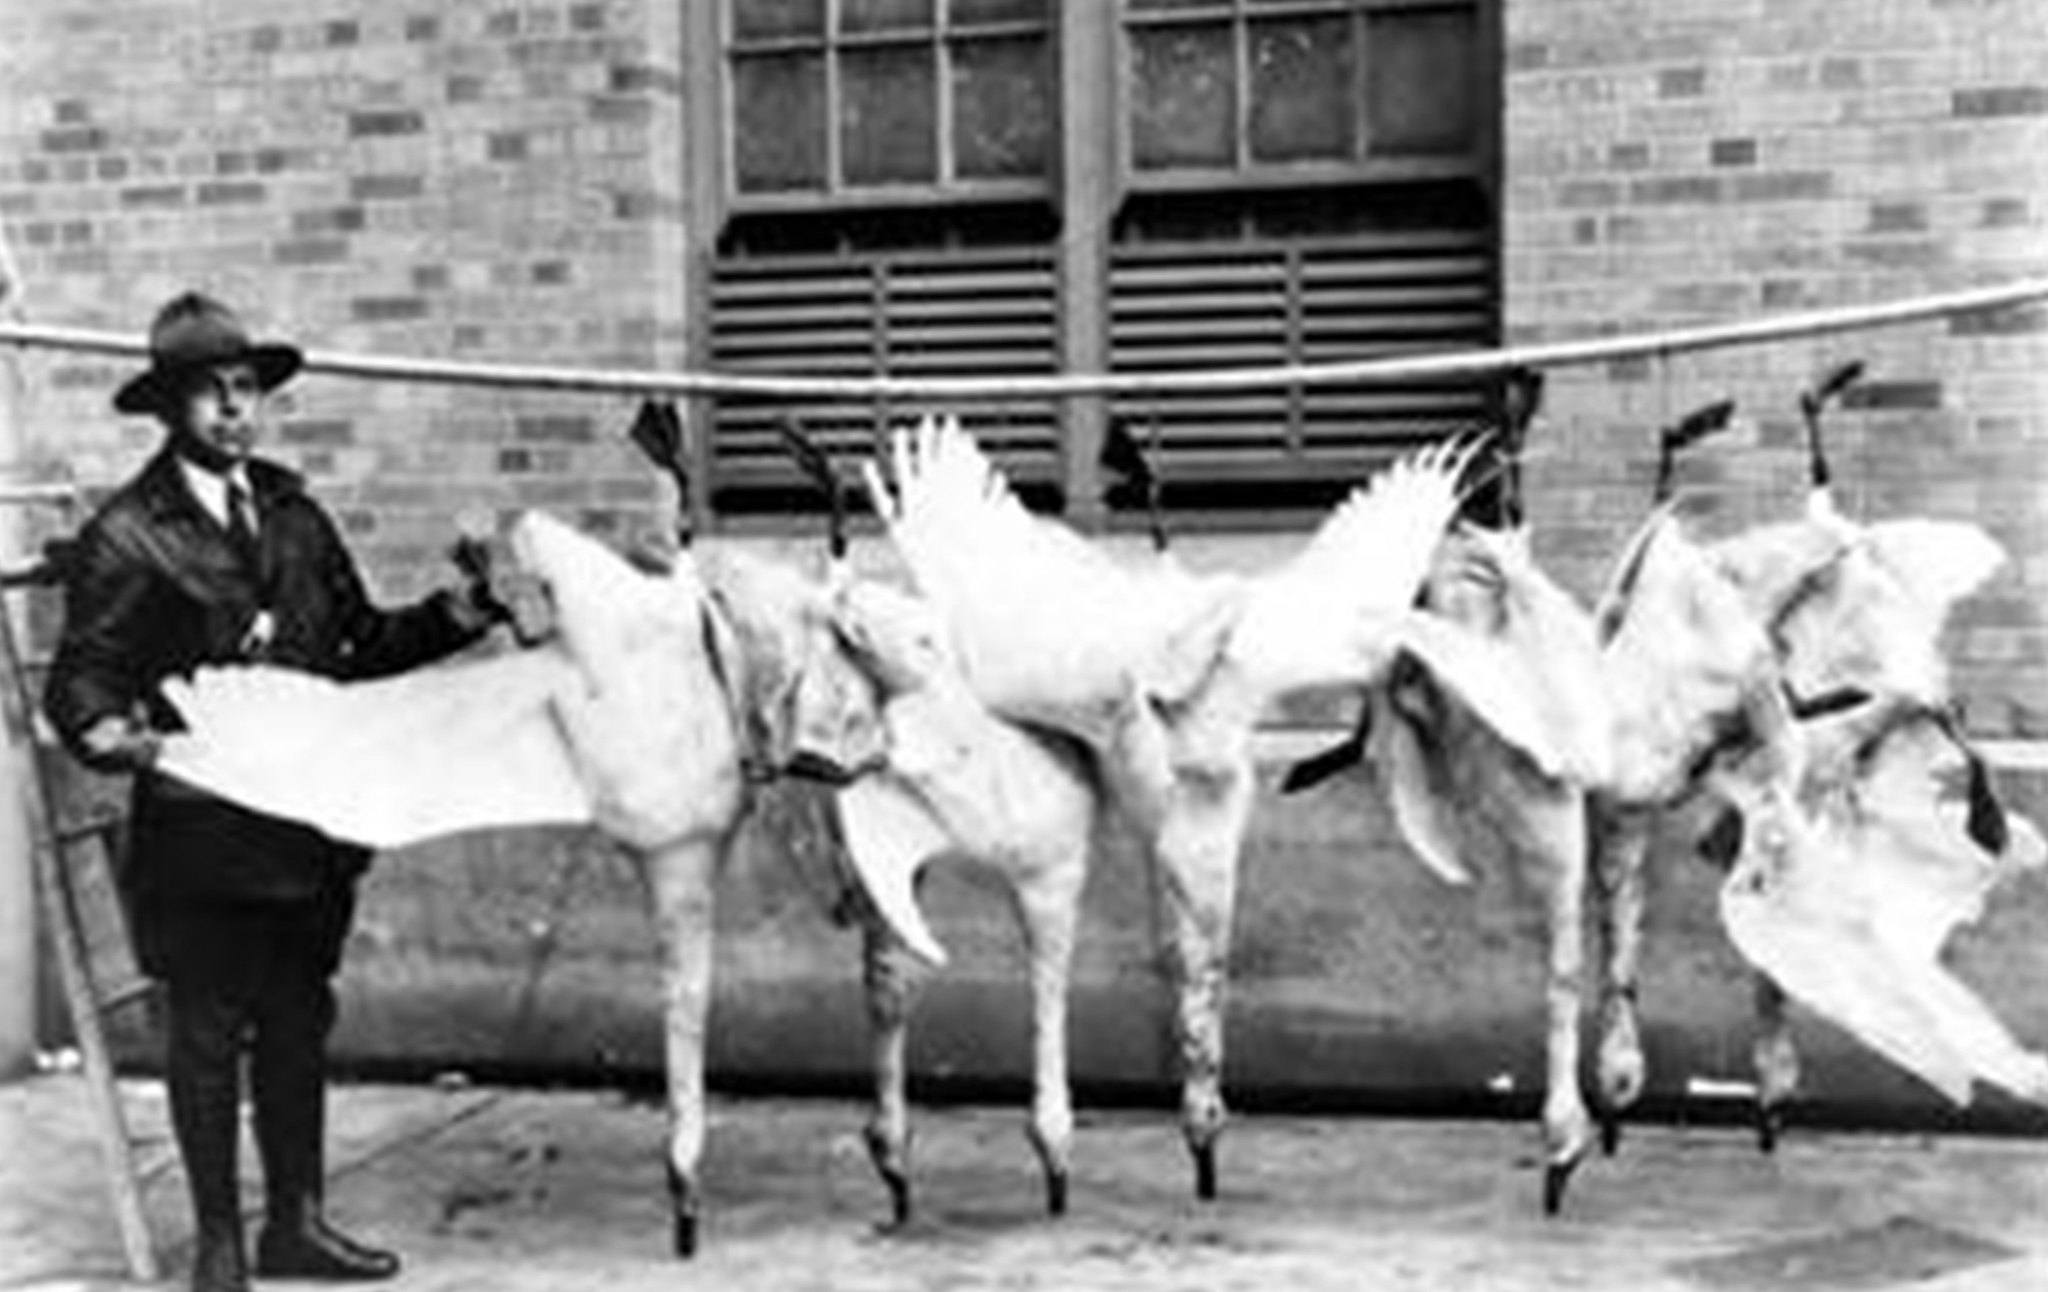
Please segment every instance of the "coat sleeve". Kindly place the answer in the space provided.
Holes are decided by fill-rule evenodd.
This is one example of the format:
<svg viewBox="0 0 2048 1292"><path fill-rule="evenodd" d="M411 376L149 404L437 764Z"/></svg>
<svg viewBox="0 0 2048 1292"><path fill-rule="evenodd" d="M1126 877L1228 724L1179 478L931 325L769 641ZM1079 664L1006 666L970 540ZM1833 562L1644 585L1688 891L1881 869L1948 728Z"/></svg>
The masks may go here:
<svg viewBox="0 0 2048 1292"><path fill-rule="evenodd" d="M66 580L64 624L44 692L44 710L69 750L90 765L107 769L83 749L79 737L105 716L131 713L152 684L148 646L158 631L168 590L154 569L131 544L122 542L116 526L102 521L85 527L76 542Z"/></svg>
<svg viewBox="0 0 2048 1292"><path fill-rule="evenodd" d="M326 586L334 601L344 638L345 676L354 680L390 676L448 656L480 638L484 630L464 628L450 605L454 594L442 589L408 606L383 610L371 601L357 567L330 518L320 512Z"/></svg>

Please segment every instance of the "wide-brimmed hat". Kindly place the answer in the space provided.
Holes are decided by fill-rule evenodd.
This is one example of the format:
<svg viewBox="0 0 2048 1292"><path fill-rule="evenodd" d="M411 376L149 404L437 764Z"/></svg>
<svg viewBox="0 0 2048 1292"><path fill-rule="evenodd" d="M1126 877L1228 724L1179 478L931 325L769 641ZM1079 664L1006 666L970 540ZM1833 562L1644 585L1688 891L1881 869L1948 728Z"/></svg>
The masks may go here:
<svg viewBox="0 0 2048 1292"><path fill-rule="evenodd" d="M186 292L162 306L149 332L150 367L123 385L114 396L114 407L124 413L153 413L160 409L167 394L173 393L192 370L232 362L246 362L254 366L260 386L267 392L291 378L304 363L300 350L283 342L254 343L236 315L228 307L198 292Z"/></svg>

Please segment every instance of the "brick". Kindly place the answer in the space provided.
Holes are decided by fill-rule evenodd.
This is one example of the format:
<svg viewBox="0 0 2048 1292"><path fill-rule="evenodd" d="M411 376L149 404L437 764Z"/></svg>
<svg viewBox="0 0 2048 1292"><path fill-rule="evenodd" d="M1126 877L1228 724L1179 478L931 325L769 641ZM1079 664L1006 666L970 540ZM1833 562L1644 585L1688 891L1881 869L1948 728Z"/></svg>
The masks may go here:
<svg viewBox="0 0 2048 1292"><path fill-rule="evenodd" d="M1718 177L1703 175L1687 175L1640 178L1631 183L1629 197L1631 202L1642 204L1688 203L1710 203L1720 201L1723 195L1723 183Z"/></svg>
<svg viewBox="0 0 2048 1292"><path fill-rule="evenodd" d="M292 151L279 147L266 147L256 151L253 158L255 169L261 174L274 174L289 168L294 164L294 155Z"/></svg>
<svg viewBox="0 0 2048 1292"><path fill-rule="evenodd" d="M252 181L212 181L198 185L197 200L201 205L218 205L259 202L263 201L267 195L267 188L263 183Z"/></svg>
<svg viewBox="0 0 2048 1292"><path fill-rule="evenodd" d="M632 64L615 64L610 68L608 80L610 91L615 94L632 94L652 92L671 95L679 94L681 87L680 77L673 71L655 66Z"/></svg>
<svg viewBox="0 0 2048 1292"><path fill-rule="evenodd" d="M1762 172L1732 177L1732 196L1739 201L1774 201L1825 198L1833 194L1833 175L1825 171L1790 171L1786 172Z"/></svg>
<svg viewBox="0 0 2048 1292"><path fill-rule="evenodd" d="M491 161L523 161L529 156L529 139L523 132L494 132L487 139L487 155Z"/></svg>
<svg viewBox="0 0 2048 1292"><path fill-rule="evenodd" d="M95 164L95 176L102 181L119 181L126 178L130 169L130 164L126 158L116 155L109 155L98 158Z"/></svg>
<svg viewBox="0 0 2048 1292"><path fill-rule="evenodd" d="M420 292L444 290L449 286L450 276L447 265L418 265L411 272L411 279L414 290Z"/></svg>
<svg viewBox="0 0 2048 1292"><path fill-rule="evenodd" d="M1844 248L1846 256L1854 262L1887 269L1926 269L1945 263L1948 258L1947 249L1942 243L1931 240L1872 239L1851 241Z"/></svg>
<svg viewBox="0 0 2048 1292"><path fill-rule="evenodd" d="M420 113L409 108L349 113L349 134L353 137L382 137L418 133L425 127Z"/></svg>
<svg viewBox="0 0 2048 1292"><path fill-rule="evenodd" d="M1753 138L1728 138L1711 141L1709 151L1710 164L1719 167L1745 167L1755 165L1757 158L1757 144Z"/></svg>
<svg viewBox="0 0 2048 1292"><path fill-rule="evenodd" d="M490 15L485 21L484 32L487 36L504 38L518 35L520 30L520 16L517 10L505 10Z"/></svg>
<svg viewBox="0 0 2048 1292"><path fill-rule="evenodd" d="M432 15L414 15L407 18L404 27L404 38L410 42L430 41L438 39L441 34L441 23L439 17Z"/></svg>
<svg viewBox="0 0 2048 1292"><path fill-rule="evenodd" d="M52 120L59 125L84 125L91 121L91 108L87 101L79 99L63 99L55 101L52 105Z"/></svg>
<svg viewBox="0 0 2048 1292"><path fill-rule="evenodd" d="M1620 184L1607 180L1572 180L1561 184L1557 191L1557 204L1561 207L1611 206L1620 201L1622 192Z"/></svg>
<svg viewBox="0 0 2048 1292"><path fill-rule="evenodd" d="M355 438L353 422L346 418L289 419L279 426L279 436L283 442L296 445L320 445L335 446L352 444Z"/></svg>
<svg viewBox="0 0 2048 1292"><path fill-rule="evenodd" d="M107 145L107 135L103 129L93 126L70 126L42 131L39 142L45 152L64 153L101 150Z"/></svg>
<svg viewBox="0 0 2048 1292"><path fill-rule="evenodd" d="M424 175L413 173L393 174L366 174L353 177L350 182L350 198L357 202L405 199L418 197L425 191Z"/></svg>
<svg viewBox="0 0 2048 1292"><path fill-rule="evenodd" d="M410 320L424 317L429 312L426 300L417 296L400 296L396 297L358 297L351 300L350 311L353 318L366 322L385 322Z"/></svg>
<svg viewBox="0 0 2048 1292"><path fill-rule="evenodd" d="M339 232L357 232L365 228L366 218L364 208L357 204L337 207L325 207L295 212L291 215L293 232L302 235Z"/></svg>
<svg viewBox="0 0 2048 1292"><path fill-rule="evenodd" d="M265 25L252 29L249 40L251 50L258 53L273 53L282 46L282 30L275 25Z"/></svg>
<svg viewBox="0 0 2048 1292"><path fill-rule="evenodd" d="M123 207L136 208L163 208L183 205L187 195L185 186L180 184L164 184L160 185L141 185L125 188L121 191L120 200Z"/></svg>
<svg viewBox="0 0 2048 1292"><path fill-rule="evenodd" d="M1988 228L2002 228L2022 226L2030 222L2031 215L2028 199L2017 197L1990 198L1983 203L1980 218L1982 226Z"/></svg>
<svg viewBox="0 0 2048 1292"><path fill-rule="evenodd" d="M653 118L653 104L644 98L607 95L591 96L589 103L588 115L592 121L605 124L644 124Z"/></svg>
<svg viewBox="0 0 2048 1292"><path fill-rule="evenodd" d="M307 265L339 263L348 260L350 253L350 242L344 238L296 238L273 243L272 258L277 263L287 265Z"/></svg>
<svg viewBox="0 0 2048 1292"><path fill-rule="evenodd" d="M534 461L532 451L522 448L506 448L499 451L496 464L498 472L509 474L525 473L532 469Z"/></svg>
<svg viewBox="0 0 2048 1292"><path fill-rule="evenodd" d="M1860 88L1863 84L1863 64L1859 59L1843 57L1832 57L1821 60L1819 78L1822 88L1836 90Z"/></svg>
<svg viewBox="0 0 2048 1292"><path fill-rule="evenodd" d="M605 5L599 3L589 3L572 6L569 12L569 21L572 30L579 32L596 32L604 29L606 25Z"/></svg>
<svg viewBox="0 0 2048 1292"><path fill-rule="evenodd" d="M215 172L223 176L231 176L246 173L253 168L253 157L250 153L242 151L222 151L215 155Z"/></svg>
<svg viewBox="0 0 2048 1292"><path fill-rule="evenodd" d="M1508 44L1504 54L1505 70L1510 73L1538 71L1549 65L1551 52L1550 47L1542 42L1532 41L1516 41Z"/></svg>
<svg viewBox="0 0 2048 1292"><path fill-rule="evenodd" d="M1890 411L1910 409L1939 409L1942 405L1943 387L1940 381L1868 381L1851 386L1843 398L1843 408L1866 411Z"/></svg>
<svg viewBox="0 0 2048 1292"><path fill-rule="evenodd" d="M328 47L344 47L359 44L361 37L360 24L353 20L334 20L326 23L323 30L323 40Z"/></svg>
<svg viewBox="0 0 2048 1292"><path fill-rule="evenodd" d="M1927 229L1927 213L1924 204L1917 202L1874 202L1870 209L1869 231L1874 233L1921 232Z"/></svg>
<svg viewBox="0 0 2048 1292"><path fill-rule="evenodd" d="M556 286L566 284L570 279L570 266L567 261L555 260L534 263L531 270L532 281L537 285L548 286Z"/></svg>
<svg viewBox="0 0 2048 1292"><path fill-rule="evenodd" d="M517 417L514 424L516 437L523 442L589 443L595 440L595 421L588 415L549 414Z"/></svg>
<svg viewBox="0 0 2048 1292"><path fill-rule="evenodd" d="M477 101L483 97L484 83L483 78L471 75L462 75L449 77L446 83L446 97L450 103L465 103Z"/></svg>
<svg viewBox="0 0 2048 1292"><path fill-rule="evenodd" d="M1638 170L1649 166L1652 151L1646 142L1622 142L1611 145L1608 152L1608 163L1612 168L1620 170Z"/></svg>
<svg viewBox="0 0 2048 1292"><path fill-rule="evenodd" d="M2040 115L2048 112L2048 86L2040 85L1989 87L1954 90L1951 97L1952 116L1966 118L2024 115Z"/></svg>
<svg viewBox="0 0 2048 1292"><path fill-rule="evenodd" d="M1702 64L1684 67L1663 69L1657 76L1657 97L1665 99L1703 96L1706 88L1706 68Z"/></svg>
<svg viewBox="0 0 2048 1292"><path fill-rule="evenodd" d="M1958 337L1994 337L2048 332L2048 306L2034 303L1991 310L1972 311L1950 316L1948 326L1950 335Z"/></svg>

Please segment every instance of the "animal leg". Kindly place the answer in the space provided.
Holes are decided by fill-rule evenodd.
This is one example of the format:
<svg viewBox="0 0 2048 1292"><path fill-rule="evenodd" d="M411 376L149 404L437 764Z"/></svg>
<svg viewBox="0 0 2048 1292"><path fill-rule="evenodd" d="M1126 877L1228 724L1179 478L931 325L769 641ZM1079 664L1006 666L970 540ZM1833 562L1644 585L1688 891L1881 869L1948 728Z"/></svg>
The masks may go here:
<svg viewBox="0 0 2048 1292"><path fill-rule="evenodd" d="M644 853L641 867L649 887L663 954L665 1053L669 1107L667 1178L671 1201L673 1250L678 1257L691 1257L697 1249L700 1197L699 1168L705 1135L703 1067L706 1026L711 990L714 898L713 882L724 841L693 840Z"/></svg>
<svg viewBox="0 0 2048 1292"><path fill-rule="evenodd" d="M1086 853L1084 845L1066 865L1018 884L1017 899L1026 937L1032 997L1033 1069L1033 1104L1027 1133L1044 1171L1048 1213L1057 1216L1066 1213L1073 1125L1067 1050L1068 992Z"/></svg>
<svg viewBox="0 0 2048 1292"><path fill-rule="evenodd" d="M1251 804L1253 777L1246 758L1244 766L1212 771L1195 787L1178 786L1174 804L1162 823L1154 847L1164 883L1177 993L1174 1021L1183 1085L1181 1125L1195 1165L1197 1198L1210 1201L1217 1196L1216 1144L1228 1114L1221 1090L1227 962L1233 912L1238 852Z"/></svg>
<svg viewBox="0 0 2048 1292"><path fill-rule="evenodd" d="M923 978L910 949L876 922L870 920L863 937L863 980L868 1002L876 1102L863 1136L868 1152L891 1196L892 1222L899 1227L909 1221L912 1209L909 1169L910 1132L907 1099L907 1036L909 1015Z"/></svg>
<svg viewBox="0 0 2048 1292"><path fill-rule="evenodd" d="M1753 1062L1757 1080L1756 1123L1760 1150L1772 1153L1785 1126L1786 1108L1797 1087L1800 1066L1790 1030L1786 994L1775 981L1760 973L1753 979L1757 1030L1753 1048Z"/></svg>
<svg viewBox="0 0 2048 1292"><path fill-rule="evenodd" d="M1549 940L1546 983L1546 1092L1542 1115L1546 1157L1543 1203L1546 1215L1557 1213L1570 1176L1588 1152L1595 1136L1579 1085L1580 1025L1584 985L1584 913L1587 831L1583 800L1575 792L1548 803L1531 819L1545 845L1534 853L1542 859L1546 921Z"/></svg>
<svg viewBox="0 0 2048 1292"><path fill-rule="evenodd" d="M1638 1020L1638 988L1644 901L1644 869L1648 846L1647 820L1637 815L1594 809L1590 812L1593 848L1592 877L1599 932L1598 1096L1603 1150L1610 1155L1619 1148L1622 1114L1640 1098L1647 1073Z"/></svg>

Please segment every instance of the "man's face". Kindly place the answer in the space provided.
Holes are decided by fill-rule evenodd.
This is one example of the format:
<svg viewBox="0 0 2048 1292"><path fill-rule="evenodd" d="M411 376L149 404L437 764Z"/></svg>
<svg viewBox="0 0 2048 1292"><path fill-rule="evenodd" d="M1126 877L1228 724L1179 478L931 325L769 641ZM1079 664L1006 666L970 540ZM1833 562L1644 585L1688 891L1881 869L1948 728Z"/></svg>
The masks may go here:
<svg viewBox="0 0 2048 1292"><path fill-rule="evenodd" d="M198 369L189 375L178 394L169 401L167 412L177 451L197 464L215 470L227 470L248 458L256 438L264 395L255 365L236 361Z"/></svg>

